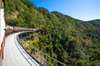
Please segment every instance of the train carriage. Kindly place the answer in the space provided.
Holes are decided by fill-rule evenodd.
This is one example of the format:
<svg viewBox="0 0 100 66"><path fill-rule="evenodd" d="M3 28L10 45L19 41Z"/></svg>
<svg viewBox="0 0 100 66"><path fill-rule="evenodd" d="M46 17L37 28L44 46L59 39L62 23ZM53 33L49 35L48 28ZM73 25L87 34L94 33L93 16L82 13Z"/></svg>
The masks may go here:
<svg viewBox="0 0 100 66"><path fill-rule="evenodd" d="M4 59L3 58L4 45L5 33L5 26L4 13L4 9L2 8L0 8L0 58Z"/></svg>

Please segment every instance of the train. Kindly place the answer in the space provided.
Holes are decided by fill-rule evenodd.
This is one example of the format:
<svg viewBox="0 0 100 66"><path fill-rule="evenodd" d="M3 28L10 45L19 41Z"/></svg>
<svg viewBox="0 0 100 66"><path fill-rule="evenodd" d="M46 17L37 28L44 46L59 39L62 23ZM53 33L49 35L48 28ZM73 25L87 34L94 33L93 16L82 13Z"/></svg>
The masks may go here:
<svg viewBox="0 0 100 66"><path fill-rule="evenodd" d="M3 4L4 0L0 0L0 59L3 59L4 57L4 52L5 40L5 36L6 36L12 33L17 32L28 31L26 32L32 31L37 32L41 30L39 28L35 29L31 28L25 28L14 26L9 26L5 24L5 20L4 11Z"/></svg>
<svg viewBox="0 0 100 66"><path fill-rule="evenodd" d="M0 8L0 58L4 59L3 58L4 51L4 47L5 35L5 24L4 13L4 9L2 8Z"/></svg>

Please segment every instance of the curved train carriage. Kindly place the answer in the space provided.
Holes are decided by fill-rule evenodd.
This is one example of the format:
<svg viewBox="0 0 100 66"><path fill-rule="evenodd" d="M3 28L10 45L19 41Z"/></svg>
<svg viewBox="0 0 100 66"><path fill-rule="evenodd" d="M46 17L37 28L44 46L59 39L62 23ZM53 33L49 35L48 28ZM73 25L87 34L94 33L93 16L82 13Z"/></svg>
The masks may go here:
<svg viewBox="0 0 100 66"><path fill-rule="evenodd" d="M0 11L0 58L4 59L3 58L3 56L4 44L5 32L5 27L4 14L4 9L1 8Z"/></svg>

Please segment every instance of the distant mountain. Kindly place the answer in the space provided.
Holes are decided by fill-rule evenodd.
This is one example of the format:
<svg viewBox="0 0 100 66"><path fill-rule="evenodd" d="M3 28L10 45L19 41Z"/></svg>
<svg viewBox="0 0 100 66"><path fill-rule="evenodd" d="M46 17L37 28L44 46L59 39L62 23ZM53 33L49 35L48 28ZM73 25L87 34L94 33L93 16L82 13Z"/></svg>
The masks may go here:
<svg viewBox="0 0 100 66"><path fill-rule="evenodd" d="M100 19L95 19L97 20L87 21L98 27L100 27Z"/></svg>
<svg viewBox="0 0 100 66"><path fill-rule="evenodd" d="M65 15L61 13L56 11L50 12L45 8L41 7L38 7L33 4L32 4L30 0L4 0L4 5L5 3L4 9L5 7L5 13L6 21L8 25L17 26L28 27L37 28L41 28L42 30L42 31L38 33L34 33L26 34L30 36L28 36L23 38L22 44L25 49L34 57L40 62L44 64L46 66L63 66L61 63L57 62L51 58L54 58L63 63L69 66L100 66L100 20L84 21L80 21L82 20L75 19L67 15ZM42 59L44 60L41 60Z"/></svg>

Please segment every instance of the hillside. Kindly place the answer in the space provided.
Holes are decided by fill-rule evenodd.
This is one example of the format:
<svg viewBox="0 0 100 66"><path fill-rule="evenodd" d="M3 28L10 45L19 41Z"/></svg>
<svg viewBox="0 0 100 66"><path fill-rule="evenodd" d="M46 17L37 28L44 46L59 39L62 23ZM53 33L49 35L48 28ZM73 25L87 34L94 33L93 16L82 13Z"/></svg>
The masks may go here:
<svg viewBox="0 0 100 66"><path fill-rule="evenodd" d="M63 63L69 66L100 66L100 32L99 28L100 22L99 24L100 20L96 21L95 20L86 22L76 19L72 18L73 17L68 16L56 11L50 12L46 9L42 7L37 7L30 2L30 0L4 0L5 8L5 12L6 22L8 25L17 26L28 27L37 28L41 28L42 30L43 31L36 33L31 33L26 35L28 36L23 35L19 38L22 38L21 42L23 47L34 57L36 58L42 63L46 66L63 66L59 64L59 63L52 59L53 58L54 58ZM24 36L23 38L21 37Z"/></svg>

